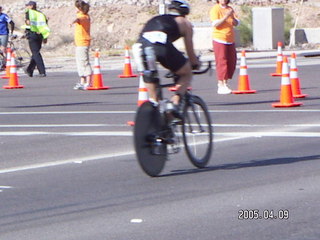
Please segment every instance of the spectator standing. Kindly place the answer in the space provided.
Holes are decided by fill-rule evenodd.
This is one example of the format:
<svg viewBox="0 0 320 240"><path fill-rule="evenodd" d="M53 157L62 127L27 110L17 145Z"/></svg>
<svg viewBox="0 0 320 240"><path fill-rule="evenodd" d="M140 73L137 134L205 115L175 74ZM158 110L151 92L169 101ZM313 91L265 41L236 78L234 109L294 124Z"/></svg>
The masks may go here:
<svg viewBox="0 0 320 240"><path fill-rule="evenodd" d="M46 72L44 62L40 51L42 47L42 43L47 43L47 39L50 33L50 30L47 24L48 21L46 16L41 12L37 10L37 5L35 1L31 1L26 4L25 24L26 22L26 36L28 40L30 49L32 54L31 60L28 66L25 70L29 77L33 77L33 72L37 66L39 73L38 77L46 77Z"/></svg>
<svg viewBox="0 0 320 240"><path fill-rule="evenodd" d="M216 65L216 73L218 81L218 94L229 94L233 91L228 87L228 81L232 79L234 72L236 68L237 57L236 53L235 44L234 27L239 24L239 20L238 20L233 8L229 6L230 0L216 0L216 4L211 8L210 13L210 18L212 23L213 29L213 48L215 57Z"/></svg>
<svg viewBox="0 0 320 240"><path fill-rule="evenodd" d="M2 12L2 6L0 6L0 49L3 55L3 61L1 64L1 68L0 70L4 70L6 66L7 47L9 35L8 23L11 27L10 29L10 33L12 36L14 29L15 25L14 23L8 15Z"/></svg>
<svg viewBox="0 0 320 240"><path fill-rule="evenodd" d="M74 88L76 90L85 90L91 85L91 80L92 70L89 57L89 50L91 42L90 29L91 21L90 17L88 13L91 6L87 2L80 0L75 0L75 6L77 10L76 19L70 24L70 28L73 24L75 25L74 40L76 48L75 50L75 54L77 66L78 74L80 78L80 82L75 85Z"/></svg>

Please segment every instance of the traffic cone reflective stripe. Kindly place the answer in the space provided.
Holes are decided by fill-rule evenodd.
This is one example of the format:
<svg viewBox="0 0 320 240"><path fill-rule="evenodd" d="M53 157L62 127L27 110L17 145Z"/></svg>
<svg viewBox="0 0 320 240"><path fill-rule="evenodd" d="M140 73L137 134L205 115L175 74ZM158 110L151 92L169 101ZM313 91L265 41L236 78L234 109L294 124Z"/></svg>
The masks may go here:
<svg viewBox="0 0 320 240"><path fill-rule="evenodd" d="M125 50L125 61L124 66L123 73L122 75L118 75L118 77L123 78L137 77L139 75L133 74L133 73L131 65L129 50L129 47L126 47Z"/></svg>
<svg viewBox="0 0 320 240"><path fill-rule="evenodd" d="M137 105L140 106L145 102L148 101L149 97L147 87L146 89L145 83L143 79L143 73L139 74L139 83L138 96L138 100ZM131 126L134 126L134 121L128 121L127 124Z"/></svg>
<svg viewBox="0 0 320 240"><path fill-rule="evenodd" d="M294 53L291 54L290 69L290 77L292 88L293 97L298 98L303 98L309 95L306 94L302 94L300 87L300 80L298 76L298 70L296 62L296 54Z"/></svg>
<svg viewBox="0 0 320 240"><path fill-rule="evenodd" d="M3 76L0 77L3 79L9 79L10 77L10 73L11 57L11 48L7 48L7 52L6 63L6 74Z"/></svg>
<svg viewBox="0 0 320 240"><path fill-rule="evenodd" d="M100 60L100 54L97 50L95 53L94 63L93 72L93 73L91 86L86 89L89 90L105 90L111 88L108 86L104 86L103 84L103 80L101 72Z"/></svg>
<svg viewBox="0 0 320 240"><path fill-rule="evenodd" d="M145 83L143 79L143 74L140 74L139 81L139 88L138 92L139 90L138 97L138 106L139 106L143 103L147 101L148 101L149 97L148 95L148 91L145 85Z"/></svg>
<svg viewBox="0 0 320 240"><path fill-rule="evenodd" d="M282 77L281 81L281 85L280 102L272 104L273 107L293 107L302 105L302 103L298 102L294 102L294 98L293 98L291 85L289 77L288 66L288 62L287 57L284 57L283 60Z"/></svg>
<svg viewBox="0 0 320 240"><path fill-rule="evenodd" d="M282 70L283 60L282 47L282 43L280 42L278 42L277 56L276 71L275 73L271 73L271 76L282 76Z"/></svg>
<svg viewBox="0 0 320 240"><path fill-rule="evenodd" d="M23 85L19 85L19 81L17 73L17 68L15 60L15 55L13 52L11 56L10 72L10 76L8 85L3 86L4 89L12 89L17 88L21 88L25 87Z"/></svg>
<svg viewBox="0 0 320 240"><path fill-rule="evenodd" d="M247 73L247 67L245 55L245 51L242 51L240 64L240 68L238 82L238 90L231 91L233 92L231 93L238 94L249 94L254 93L257 91L255 90L251 90L250 88L249 77Z"/></svg>

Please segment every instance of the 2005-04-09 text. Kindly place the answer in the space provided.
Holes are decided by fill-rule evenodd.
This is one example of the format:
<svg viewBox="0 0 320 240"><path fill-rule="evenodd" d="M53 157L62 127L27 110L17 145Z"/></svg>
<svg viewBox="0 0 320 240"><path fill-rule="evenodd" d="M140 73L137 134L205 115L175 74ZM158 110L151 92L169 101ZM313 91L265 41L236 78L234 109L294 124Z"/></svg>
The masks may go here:
<svg viewBox="0 0 320 240"><path fill-rule="evenodd" d="M254 220L265 219L263 220L273 219L288 220L289 218L289 210L285 209L275 210L270 210L264 209L266 210L261 211L257 209L240 209L238 212L238 219L241 220Z"/></svg>

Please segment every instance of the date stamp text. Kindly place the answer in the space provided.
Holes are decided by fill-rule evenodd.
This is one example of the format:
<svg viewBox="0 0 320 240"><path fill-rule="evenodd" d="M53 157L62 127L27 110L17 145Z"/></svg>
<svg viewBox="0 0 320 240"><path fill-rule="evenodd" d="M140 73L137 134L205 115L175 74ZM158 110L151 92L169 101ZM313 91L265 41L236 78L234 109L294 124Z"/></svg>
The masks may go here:
<svg viewBox="0 0 320 240"><path fill-rule="evenodd" d="M241 220L277 220L275 219L284 220L288 220L289 218L289 210L285 209L275 210L270 210L266 209L262 211L257 209L240 209L238 212L238 219Z"/></svg>

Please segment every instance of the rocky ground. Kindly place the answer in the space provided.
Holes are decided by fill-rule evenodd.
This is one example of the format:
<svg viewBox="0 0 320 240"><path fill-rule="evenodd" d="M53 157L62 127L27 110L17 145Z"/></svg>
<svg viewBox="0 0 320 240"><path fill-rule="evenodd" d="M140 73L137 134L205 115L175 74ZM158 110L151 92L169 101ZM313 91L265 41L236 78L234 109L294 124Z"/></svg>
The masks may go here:
<svg viewBox="0 0 320 240"><path fill-rule="evenodd" d="M110 3L106 3L111 1L92 0L88 2L92 5L90 13L92 20L92 35L93 39L92 44L93 49L98 48L103 52L113 55L122 53L124 46L130 45L135 41L140 30L145 22L152 16L158 13L158 1L136 0L131 0L132 5L126 0ZM73 1L64 1L38 0L38 9L42 11L49 17L49 24L52 30L48 44L44 46L43 53L52 56L72 56L74 51L73 42L73 28L69 28L69 23L74 19L76 10L73 6ZM304 2L302 6L300 0L292 1L275 1L258 0L254 1L244 1L251 6L278 6L283 7L295 20L299 14L298 23L298 27L303 28L307 27L314 28L320 26L320 0L311 0ZM26 0L19 1L5 0L0 0L5 12L9 14L17 25L16 33L23 34L19 27L23 24L24 18L24 6ZM192 12L188 17L194 22L209 22L208 11L215 1L195 0L190 0ZM235 8L241 18L242 17L240 1L234 1L233 7ZM126 2L126 4L120 4L120 2ZM153 4L147 6L148 2Z"/></svg>

